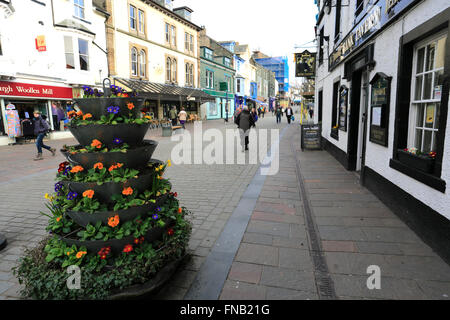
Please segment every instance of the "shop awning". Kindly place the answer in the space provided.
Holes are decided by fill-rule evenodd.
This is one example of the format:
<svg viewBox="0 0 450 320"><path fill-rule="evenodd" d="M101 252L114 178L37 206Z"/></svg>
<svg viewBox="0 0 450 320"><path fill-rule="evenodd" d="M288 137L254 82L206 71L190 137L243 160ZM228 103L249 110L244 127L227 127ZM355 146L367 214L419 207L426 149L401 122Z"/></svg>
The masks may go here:
<svg viewBox="0 0 450 320"><path fill-rule="evenodd" d="M212 96L199 89L193 88L183 87L146 81L120 78L114 78L114 80L127 87L132 91L136 91L139 96L145 97L153 99L176 101L190 101L190 100L199 102L210 101L215 101L215 97Z"/></svg>

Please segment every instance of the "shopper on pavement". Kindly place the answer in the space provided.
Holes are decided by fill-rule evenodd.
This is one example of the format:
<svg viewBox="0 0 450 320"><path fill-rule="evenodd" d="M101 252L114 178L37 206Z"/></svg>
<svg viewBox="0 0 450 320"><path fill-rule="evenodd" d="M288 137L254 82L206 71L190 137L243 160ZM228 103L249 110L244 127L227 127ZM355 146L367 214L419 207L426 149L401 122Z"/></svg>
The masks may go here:
<svg viewBox="0 0 450 320"><path fill-rule="evenodd" d="M171 110L169 112L169 117L172 123L172 126L176 126L177 124L177 113L176 108L174 105Z"/></svg>
<svg viewBox="0 0 450 320"><path fill-rule="evenodd" d="M184 110L184 107L182 107L180 113L179 112L178 117L183 128L184 130L185 128L185 123L187 119L187 114Z"/></svg>
<svg viewBox="0 0 450 320"><path fill-rule="evenodd" d="M235 124L237 125L240 130L240 135L241 141L242 151L248 150L249 140L249 134L251 127L255 127L255 123L253 117L248 109L248 106L244 106L242 112L237 116L235 120Z"/></svg>
<svg viewBox="0 0 450 320"><path fill-rule="evenodd" d="M252 108L251 112L250 112L252 116L255 123L258 121L258 117L257 113L256 108Z"/></svg>
<svg viewBox="0 0 450 320"><path fill-rule="evenodd" d="M48 146L44 145L43 140L46 134L50 131L50 127L48 123L42 118L41 113L40 111L35 111L34 114L34 133L36 137L37 135L36 141L36 145L38 153L34 160L43 160L42 152L42 148L49 150L52 154L55 157L56 151L57 150Z"/></svg>
<svg viewBox="0 0 450 320"><path fill-rule="evenodd" d="M281 107L279 106L278 105L275 109L276 121L277 123L281 123L282 111Z"/></svg>
<svg viewBox="0 0 450 320"><path fill-rule="evenodd" d="M313 108L309 109L309 113L311 121L313 118L313 109L311 109Z"/></svg>
<svg viewBox="0 0 450 320"><path fill-rule="evenodd" d="M286 110L286 115L288 123L289 124L291 123L291 119L293 115L293 111L291 107L292 106L288 106Z"/></svg>

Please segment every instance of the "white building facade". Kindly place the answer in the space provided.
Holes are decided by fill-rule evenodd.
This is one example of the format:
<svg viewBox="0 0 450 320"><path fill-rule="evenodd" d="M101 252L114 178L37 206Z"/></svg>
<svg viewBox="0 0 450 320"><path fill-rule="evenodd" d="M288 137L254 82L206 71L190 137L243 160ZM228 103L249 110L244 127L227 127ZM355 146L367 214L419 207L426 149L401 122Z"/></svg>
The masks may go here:
<svg viewBox="0 0 450 320"><path fill-rule="evenodd" d="M361 182L408 222L416 222L430 241L438 239L433 230L434 222L445 228L448 242L450 211L450 193L448 185L450 178L450 132L447 127L450 120L448 116L450 61L450 42L449 35L450 3L446 0L349 0L320 0L317 26L318 48L315 101L315 121L322 123L323 146L348 169L360 172ZM417 150L424 154L419 158Z"/></svg>
<svg viewBox="0 0 450 320"><path fill-rule="evenodd" d="M62 138L70 136L65 125L68 105L72 99L82 95L82 85L100 88L102 79L108 76L108 69L106 51L105 20L108 14L93 4L92 0L36 0L1 0L0 5L0 101L1 109L0 144L13 143L29 132L23 127L23 122L32 117L33 111L38 110L47 117L54 131L51 135L52 138ZM17 111L21 127L12 135L8 122L7 111L13 107Z"/></svg>

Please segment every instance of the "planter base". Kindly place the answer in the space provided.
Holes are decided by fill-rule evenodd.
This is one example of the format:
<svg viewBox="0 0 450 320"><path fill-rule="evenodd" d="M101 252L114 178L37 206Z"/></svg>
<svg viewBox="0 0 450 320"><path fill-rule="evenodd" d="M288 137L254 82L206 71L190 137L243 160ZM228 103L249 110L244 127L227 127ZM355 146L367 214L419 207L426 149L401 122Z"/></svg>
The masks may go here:
<svg viewBox="0 0 450 320"><path fill-rule="evenodd" d="M169 263L165 266L156 274L154 278L143 284L134 285L124 290L109 297L110 300L126 300L141 299L145 297L148 297L158 292L168 280L170 280L178 268L181 263L190 258L190 254L185 254L184 256L176 260Z"/></svg>

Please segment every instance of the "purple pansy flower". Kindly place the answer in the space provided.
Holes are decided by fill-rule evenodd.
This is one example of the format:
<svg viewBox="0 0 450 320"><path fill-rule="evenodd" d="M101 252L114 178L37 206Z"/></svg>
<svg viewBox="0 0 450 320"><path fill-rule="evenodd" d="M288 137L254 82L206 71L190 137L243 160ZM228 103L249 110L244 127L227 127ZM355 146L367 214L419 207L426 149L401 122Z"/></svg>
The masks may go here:
<svg viewBox="0 0 450 320"><path fill-rule="evenodd" d="M119 138L115 138L113 141L114 144L119 145L123 143L123 140Z"/></svg>
<svg viewBox="0 0 450 320"><path fill-rule="evenodd" d="M151 217L155 220L158 220L159 218L158 214L155 214Z"/></svg>
<svg viewBox="0 0 450 320"><path fill-rule="evenodd" d="M162 209L158 206L155 210L157 211L155 212L160 212L161 210Z"/></svg>
<svg viewBox="0 0 450 320"><path fill-rule="evenodd" d="M69 192L68 197L67 195L67 200L71 200L75 199L78 195L76 192Z"/></svg>

